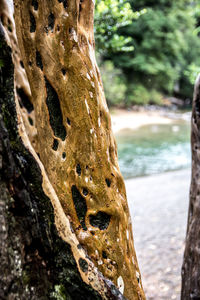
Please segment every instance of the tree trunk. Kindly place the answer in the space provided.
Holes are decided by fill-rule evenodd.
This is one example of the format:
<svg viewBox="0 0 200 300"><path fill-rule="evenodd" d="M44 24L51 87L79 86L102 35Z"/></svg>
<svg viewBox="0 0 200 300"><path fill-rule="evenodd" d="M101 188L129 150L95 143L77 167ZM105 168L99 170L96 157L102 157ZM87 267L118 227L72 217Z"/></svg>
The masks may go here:
<svg viewBox="0 0 200 300"><path fill-rule="evenodd" d="M3 61L9 60L10 70L5 62L1 75L4 105L2 110L1 139L3 146L2 156L3 160L2 173L2 222L4 222L2 236L4 243L2 250L3 264L3 270L9 269L2 282L6 287L6 293L2 288L3 298L9 295L23 299L76 299L123 299L122 293L128 299L145 299L133 243L131 223L123 180L118 167L116 147L111 129L110 118L94 53L93 18L94 6L92 0L77 1L37 0L15 1L15 23L4 1L0 0L4 4L1 16L8 42L12 48L12 56L15 67L14 74L10 56L4 46ZM14 33L16 22L17 38ZM14 98L13 87L15 91L15 103ZM113 283L120 289L116 289Z"/></svg>
<svg viewBox="0 0 200 300"><path fill-rule="evenodd" d="M200 300L200 76L198 76L195 86L193 103L192 118L192 132L191 136L192 154L192 175L190 191L190 201L189 206L188 221L184 259L182 269L182 285L181 300Z"/></svg>
<svg viewBox="0 0 200 300"><path fill-rule="evenodd" d="M13 66L9 49L5 43L1 35L0 39L1 49L1 59L4 65L1 69L0 78L0 88L1 92L0 105L1 109L0 114L0 167L1 171L0 186L0 251L1 261L0 292L0 299L101 299L100 295L89 286L83 282L80 275L69 244L66 243L59 237L54 224L54 214L52 206L49 199L44 193L42 189L42 178L40 170L36 162L32 156L23 145L21 139L18 135L14 96Z"/></svg>

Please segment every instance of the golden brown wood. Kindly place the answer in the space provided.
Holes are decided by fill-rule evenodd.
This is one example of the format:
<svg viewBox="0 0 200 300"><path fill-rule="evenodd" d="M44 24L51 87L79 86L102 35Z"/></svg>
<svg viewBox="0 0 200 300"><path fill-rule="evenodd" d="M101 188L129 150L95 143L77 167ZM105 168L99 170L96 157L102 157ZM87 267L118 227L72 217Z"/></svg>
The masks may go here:
<svg viewBox="0 0 200 300"><path fill-rule="evenodd" d="M111 122L104 94L99 71L95 60L93 26L94 3L90 0L76 1L38 0L30 0L20 1L16 0L15 5L15 18L18 42L23 62L30 85L34 110L34 128L37 132L37 140L32 144L38 154L49 180L76 235L80 244L86 249L93 262L104 275L118 286L120 291L129 299L145 299L142 287L140 274L133 243L131 221L127 203L124 182L118 166L116 145L111 128ZM55 211L57 220L59 220L59 212ZM30 125L25 125L26 130L31 129Z"/></svg>

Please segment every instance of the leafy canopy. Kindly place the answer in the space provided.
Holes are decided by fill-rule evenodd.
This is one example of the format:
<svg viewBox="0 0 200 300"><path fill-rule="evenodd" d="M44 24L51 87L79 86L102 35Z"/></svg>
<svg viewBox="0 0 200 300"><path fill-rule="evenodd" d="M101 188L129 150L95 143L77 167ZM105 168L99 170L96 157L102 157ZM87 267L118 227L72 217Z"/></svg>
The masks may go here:
<svg viewBox="0 0 200 300"><path fill-rule="evenodd" d="M111 83L111 74L114 73L113 85L118 84L125 86L121 95L117 100L111 93L106 92L109 103L118 103L130 105L136 103L159 102L161 94L173 95L184 98L192 97L193 89L193 85L196 74L200 72L200 65L199 61L200 53L200 7L199 0L176 0L130 0L126 1L116 0L98 0L96 8L95 25L95 34L97 51L100 55L102 68L105 70L104 83L105 85L107 75ZM108 68L107 60L113 63ZM111 89L117 91L117 87Z"/></svg>
<svg viewBox="0 0 200 300"><path fill-rule="evenodd" d="M133 20L138 18L141 14L145 13L145 9L138 12L134 12L131 8L130 4L126 1L122 0L97 0L96 4L95 13L95 26L94 30L97 50L100 54L105 55L108 53L123 51L124 52L132 51L134 49L133 45L129 45L132 40L132 36L125 36L119 34L119 29L131 24Z"/></svg>

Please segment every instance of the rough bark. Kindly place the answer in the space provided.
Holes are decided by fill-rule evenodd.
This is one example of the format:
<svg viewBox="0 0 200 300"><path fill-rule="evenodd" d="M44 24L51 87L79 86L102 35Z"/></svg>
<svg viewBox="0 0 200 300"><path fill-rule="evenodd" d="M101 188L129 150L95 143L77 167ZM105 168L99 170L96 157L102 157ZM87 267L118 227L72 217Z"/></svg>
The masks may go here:
<svg viewBox="0 0 200 300"><path fill-rule="evenodd" d="M25 146L33 157L23 178L26 186L35 186L27 174L35 171L37 163L39 167L36 174L41 182L37 184L39 196L35 187L36 201L32 200L32 190L25 192L30 199L29 204L39 206L40 219L32 214L29 217L39 230L38 234L40 242L45 244L47 239L50 245L46 251L44 260L38 249L33 247L34 255L38 256L44 269L48 264L45 259L53 259L51 278L47 277L51 273L48 268L43 279L47 285L48 296L51 291L63 291L63 297L70 297L67 279L72 285L76 282L74 300L78 295L77 289L83 290L83 299L98 299L99 295L105 299L122 299L123 297L110 281L106 280L103 276L111 280L128 299L145 299L133 243L131 222L127 204L124 183L118 167L116 147L111 128L110 119L98 68L96 64L94 52L93 21L94 4L91 0L77 1L38 0L15 1L15 18L18 40L15 35L15 25L6 7L0 15L6 32L8 41L12 49L12 56L15 67L15 103L19 134ZM54 264L58 258L50 253L53 246L64 256L68 255L74 264L65 267L63 260L57 267L61 274L57 273ZM45 221L55 232L54 223L62 240L54 233L45 230L46 237L42 235L40 226ZM21 232L24 236L30 225L27 220L27 227ZM59 277L67 273L64 283ZM69 276L77 271L77 279ZM18 136L15 129L13 143ZM30 265L30 274L34 270L34 266ZM40 198L40 193L45 198L44 202ZM21 153L22 161L27 159ZM27 249L20 244L19 249ZM14 154L18 156L18 148ZM49 202L49 198L53 206L53 210ZM19 211L23 204L19 203ZM43 283L41 289L47 286ZM14 189L19 189L15 184ZM36 284L36 289L40 287Z"/></svg>
<svg viewBox="0 0 200 300"><path fill-rule="evenodd" d="M0 86L1 92L0 105L1 109L0 116L0 144L1 166L0 222L1 226L0 237L1 268L0 287L0 299L51 299L56 299L56 295L65 295L67 299L82 298L83 300L87 296L91 299L102 299L83 282L80 276L70 248L58 235L55 228L53 209L50 201L44 193L42 189L42 180L39 168L32 156L23 145L21 140L17 132L17 121L15 108L14 95L13 67L9 48L5 45L1 35L2 56L4 65L1 69L0 80Z"/></svg>
<svg viewBox="0 0 200 300"><path fill-rule="evenodd" d="M106 292L103 297L90 286L85 283L82 279L70 245L64 241L59 235L55 226L54 211L50 200L44 193L42 186L42 175L39 167L33 156L24 146L18 133L17 124L17 118L14 99L14 72L11 58L10 49L5 43L4 39L0 36L1 54L0 59L3 60L3 66L0 70L0 88L1 92L0 103L0 206L0 254L1 260L0 267L1 271L0 282L0 299L70 299L125 299L111 282L106 279L99 273L98 275L102 282ZM86 263L82 259L82 266L86 267Z"/></svg>
<svg viewBox="0 0 200 300"><path fill-rule="evenodd" d="M192 131L191 136L192 158L192 175L190 191L190 198L188 218L187 232L186 237L186 243L184 255L184 259L182 269L182 285L181 300L200 300L200 76L198 76L195 86L193 103L192 116Z"/></svg>

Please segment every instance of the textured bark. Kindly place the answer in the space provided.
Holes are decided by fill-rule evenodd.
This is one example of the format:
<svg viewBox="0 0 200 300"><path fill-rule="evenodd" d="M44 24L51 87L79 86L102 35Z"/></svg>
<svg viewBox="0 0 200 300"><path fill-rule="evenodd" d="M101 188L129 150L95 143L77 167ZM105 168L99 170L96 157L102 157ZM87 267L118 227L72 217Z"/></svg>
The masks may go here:
<svg viewBox="0 0 200 300"><path fill-rule="evenodd" d="M15 66L15 100L18 122L18 130L23 142L38 164L42 175L42 189L51 201L53 208L51 215L54 220L58 232L65 244L62 250L64 254L68 246L71 251L71 256L76 264L81 278L84 282L92 287L92 293L96 290L103 299L122 299L122 295L107 278L113 282L128 299L145 299L141 283L140 274L133 244L132 229L123 179L120 173L117 160L116 144L112 133L110 117L108 111L98 68L96 64L94 52L93 21L94 4L91 0L77 1L38 0L15 1L15 20L17 32L17 39L15 35L15 25L5 7L1 16L9 44L12 48L12 55ZM58 249L56 238L48 237L51 243ZM91 299L87 295L84 290L85 299ZM61 288L68 289L64 282ZM81 290L81 284L77 284Z"/></svg>
<svg viewBox="0 0 200 300"><path fill-rule="evenodd" d="M192 175L190 191L190 201L189 206L188 221L184 259L182 269L182 285L181 300L200 300L200 76L198 76L195 86L193 103L192 118L192 132L191 136L192 156Z"/></svg>
<svg viewBox="0 0 200 300"><path fill-rule="evenodd" d="M1 92L0 103L0 214L0 255L1 259L0 268L1 272L0 281L0 299L60 299L58 300L95 299L125 299L111 282L98 273L106 292L103 297L90 286L85 283L82 279L70 245L65 242L59 235L55 226L54 211L50 200L44 193L42 186L42 175L39 167L33 156L24 146L18 133L17 124L17 118L14 97L14 71L9 47L6 44L2 35L0 35L1 54L0 58L4 65L0 69L0 88ZM81 265L86 266L84 259Z"/></svg>
<svg viewBox="0 0 200 300"><path fill-rule="evenodd" d="M101 299L100 295L83 282L80 275L69 245L67 244L59 237L54 224L54 217L53 208L50 201L43 191L41 173L37 164L32 156L23 145L17 130L17 120L15 108L14 95L13 66L10 53L10 49L6 46L4 41L0 36L1 51L1 55L4 65L1 69L0 78L0 88L1 92L0 105L1 109L0 114L0 168L1 172L0 185L0 254L1 258L0 295L0 299L87 299Z"/></svg>

